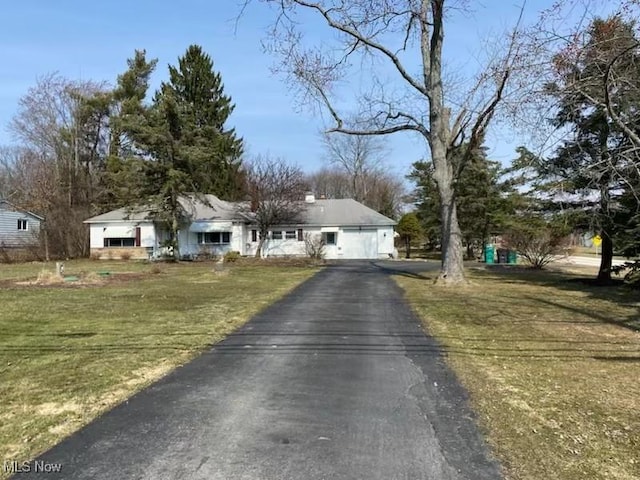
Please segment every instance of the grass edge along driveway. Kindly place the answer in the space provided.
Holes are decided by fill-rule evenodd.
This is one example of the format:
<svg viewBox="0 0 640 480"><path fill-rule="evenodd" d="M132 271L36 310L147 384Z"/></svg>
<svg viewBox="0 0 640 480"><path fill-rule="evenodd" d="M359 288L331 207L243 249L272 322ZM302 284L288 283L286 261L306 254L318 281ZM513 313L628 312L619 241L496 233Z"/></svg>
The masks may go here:
<svg viewBox="0 0 640 480"><path fill-rule="evenodd" d="M503 466L506 479L514 480L560 479L564 480L603 479L630 480L640 478L640 316L640 296L638 292L616 287L593 287L568 274L514 270L469 271L471 285L456 289L434 286L431 279L409 274L395 277L427 330L441 342L444 355L470 393L474 409L493 449Z"/></svg>
<svg viewBox="0 0 640 480"><path fill-rule="evenodd" d="M219 341L268 305L279 299L318 270L313 268L285 266L238 266L219 273L208 263L150 265L146 263L73 261L66 263L64 274L78 278L76 282L33 284L43 267L39 265L0 265L0 399L0 462L29 460L114 406L178 366L187 362L208 346ZM1 470L0 479L8 475Z"/></svg>

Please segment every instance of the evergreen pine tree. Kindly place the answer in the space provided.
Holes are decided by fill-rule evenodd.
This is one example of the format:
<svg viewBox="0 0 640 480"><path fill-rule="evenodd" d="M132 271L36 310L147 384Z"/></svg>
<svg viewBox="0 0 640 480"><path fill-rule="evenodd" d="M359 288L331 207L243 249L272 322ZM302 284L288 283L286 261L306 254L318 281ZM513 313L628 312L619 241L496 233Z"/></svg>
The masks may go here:
<svg viewBox="0 0 640 480"><path fill-rule="evenodd" d="M214 71L212 58L199 46L191 44L183 57L179 58L178 66L169 66L170 81L162 84L161 91L165 96L170 94L178 109L182 124L180 143L183 159L187 171L191 173L195 191L203 193L211 193L225 199L235 199L241 195L242 181L240 177L240 157L242 153L242 140L237 138L234 129L226 129L225 124L235 107L229 96L225 95L221 75Z"/></svg>
<svg viewBox="0 0 640 480"><path fill-rule="evenodd" d="M241 182L239 158L242 152L242 140L237 138L234 131L225 129L224 125L234 107L229 97L224 94L220 75L213 71L213 61L197 46L191 46L179 61L178 67L169 67L170 79L159 87L149 105L144 104L150 75L155 67L155 61L147 62L144 52L136 52L136 57L128 62L129 70L119 77L115 97L120 103L120 112L114 119L114 147L112 167L121 198L131 207L137 206L151 211L154 218L166 224L171 236L165 244L173 248L174 257L179 257L178 232L188 213L185 208L185 200L196 199L206 202L205 194L211 193L223 198L231 198L239 195Z"/></svg>

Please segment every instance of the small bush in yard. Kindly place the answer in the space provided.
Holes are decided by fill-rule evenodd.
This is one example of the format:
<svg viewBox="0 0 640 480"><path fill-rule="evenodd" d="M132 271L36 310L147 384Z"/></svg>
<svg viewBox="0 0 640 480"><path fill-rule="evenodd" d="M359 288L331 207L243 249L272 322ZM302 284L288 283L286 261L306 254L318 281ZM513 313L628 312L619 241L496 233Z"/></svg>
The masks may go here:
<svg viewBox="0 0 640 480"><path fill-rule="evenodd" d="M130 260L132 256L131 252L127 251L123 251L120 255L121 260L127 261Z"/></svg>
<svg viewBox="0 0 640 480"><path fill-rule="evenodd" d="M321 235L317 234L306 233L304 236L305 246L305 251L308 257L313 260L323 260L325 255L325 243Z"/></svg>
<svg viewBox="0 0 640 480"><path fill-rule="evenodd" d="M224 256L224 262L227 263L233 263L237 261L241 256L239 252L235 251L228 251Z"/></svg>
<svg viewBox="0 0 640 480"><path fill-rule="evenodd" d="M199 250L197 257L198 260L213 261L217 261L218 257L216 253L211 249L205 246L202 246Z"/></svg>
<svg viewBox="0 0 640 480"><path fill-rule="evenodd" d="M567 231L559 226L540 217L532 215L522 217L517 224L511 225L504 236L507 247L517 251L519 256L534 269L541 269L554 260L556 256L565 254L567 243Z"/></svg>

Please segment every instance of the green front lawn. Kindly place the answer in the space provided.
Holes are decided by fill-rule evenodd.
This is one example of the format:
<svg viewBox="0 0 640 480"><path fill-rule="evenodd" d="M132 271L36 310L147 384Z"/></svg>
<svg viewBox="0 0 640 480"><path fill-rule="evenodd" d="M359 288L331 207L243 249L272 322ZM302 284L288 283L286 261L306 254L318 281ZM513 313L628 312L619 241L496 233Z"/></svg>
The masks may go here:
<svg viewBox="0 0 640 480"><path fill-rule="evenodd" d="M210 263L161 264L153 265L147 263L72 261L65 264L65 275L79 277L77 282L51 283L50 277L41 275L42 284L32 284L43 268L53 272L53 264L0 265L0 428L0 459L22 462L38 454L105 411L179 365L188 361L209 345L222 339L256 313L282 296L318 270L311 268L253 265L232 267L224 272L216 272Z"/></svg>

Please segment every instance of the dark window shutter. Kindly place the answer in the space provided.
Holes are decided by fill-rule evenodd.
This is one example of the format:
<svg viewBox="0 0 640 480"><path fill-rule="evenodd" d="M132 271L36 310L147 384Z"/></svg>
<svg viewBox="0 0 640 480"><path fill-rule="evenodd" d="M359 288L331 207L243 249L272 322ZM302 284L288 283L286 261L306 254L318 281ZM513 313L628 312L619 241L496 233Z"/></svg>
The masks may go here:
<svg viewBox="0 0 640 480"><path fill-rule="evenodd" d="M300 241L304 241L303 234L303 229L298 229L297 232L297 240Z"/></svg>

